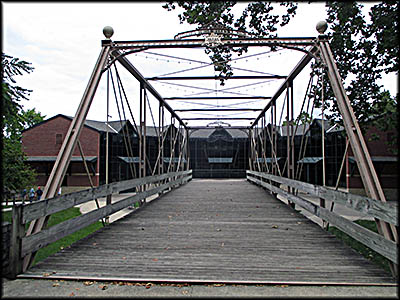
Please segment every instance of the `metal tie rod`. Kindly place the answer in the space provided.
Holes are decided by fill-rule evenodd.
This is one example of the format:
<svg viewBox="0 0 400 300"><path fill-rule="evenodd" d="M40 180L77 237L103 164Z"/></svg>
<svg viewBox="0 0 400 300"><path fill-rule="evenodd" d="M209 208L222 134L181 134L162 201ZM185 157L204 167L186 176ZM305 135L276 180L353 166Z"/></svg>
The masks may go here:
<svg viewBox="0 0 400 300"><path fill-rule="evenodd" d="M164 100L239 100L258 99L262 99L269 100L273 97L257 96L233 96L231 97L164 97Z"/></svg>
<svg viewBox="0 0 400 300"><path fill-rule="evenodd" d="M233 76L229 77L225 76L186 76L188 77L182 76L158 77L149 77L145 79L147 80L153 80L157 81L166 80L215 80L226 79L224 80L233 79L286 79L287 77L288 76L276 75L256 75L252 76Z"/></svg>
<svg viewBox="0 0 400 300"><path fill-rule="evenodd" d="M249 108L240 108L226 109L222 109L214 108L212 109L175 109L175 112L192 112L215 111L260 111L263 109Z"/></svg>

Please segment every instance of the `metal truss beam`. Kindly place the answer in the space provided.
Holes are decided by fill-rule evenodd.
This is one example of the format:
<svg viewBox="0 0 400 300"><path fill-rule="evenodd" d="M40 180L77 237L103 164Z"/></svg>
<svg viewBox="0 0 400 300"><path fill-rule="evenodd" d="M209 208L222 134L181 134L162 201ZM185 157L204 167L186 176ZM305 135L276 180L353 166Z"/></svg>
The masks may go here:
<svg viewBox="0 0 400 300"><path fill-rule="evenodd" d="M247 130L245 131L249 130L249 127L241 126L198 126L194 127L188 127L189 130L193 131L201 129L222 129L220 128L228 129L232 129Z"/></svg>
<svg viewBox="0 0 400 300"><path fill-rule="evenodd" d="M186 126L181 119L169 105L170 104L166 103L164 99L157 91L143 76L124 56L120 56L121 53L118 51L113 51L112 50L111 55L115 58L143 85L144 89L145 88L155 97L156 97L171 114L173 116L180 122L185 129L187 127Z"/></svg>
<svg viewBox="0 0 400 300"><path fill-rule="evenodd" d="M291 37L287 38L248 38L226 39L221 39L224 46L229 47L261 46L277 47L282 46L282 47L311 46L315 44L316 38L312 37L299 38L297 37ZM135 49L144 50L150 48L192 48L205 47L205 39L187 39L183 40L153 40L131 41L113 41L112 45L114 49Z"/></svg>
<svg viewBox="0 0 400 300"><path fill-rule="evenodd" d="M214 108L216 109L177 109L174 111L179 112L195 112L212 111L260 111L263 109L247 108L242 108L224 109L220 108L222 109Z"/></svg>
<svg viewBox="0 0 400 300"><path fill-rule="evenodd" d="M43 199L55 197L61 184L66 172L73 152L78 142L81 131L92 101L100 81L103 69L106 64L110 51L110 46L103 46L96 64L74 118L73 119L66 135L54 165L45 187L43 195ZM25 235L30 235L39 232L47 223L49 218L48 216L32 221ZM31 265L35 256L36 252L28 255L24 258L22 269L23 273Z"/></svg>
<svg viewBox="0 0 400 300"><path fill-rule="evenodd" d="M258 96L235 96L229 97L230 96L226 97L167 97L163 99L166 100L212 100L250 100L255 99L253 100L259 99L263 99L267 100L272 99L272 97Z"/></svg>
<svg viewBox="0 0 400 300"><path fill-rule="evenodd" d="M225 79L223 80L232 79L241 79L239 80L245 79L243 80L250 79L283 79L287 78L287 76L277 75L263 75L245 76L241 76L237 75L239 76L233 76L229 77L223 76L186 76L188 77L181 76L173 77L175 76L167 77L150 77L145 79L148 80L160 81L165 80L218 80Z"/></svg>
<svg viewBox="0 0 400 300"><path fill-rule="evenodd" d="M266 106L256 119L254 121L251 127L253 128L255 125L257 123L270 107L272 103L276 101L279 96L287 89L289 83L293 81L297 76L311 60L314 56L314 54L318 52L318 47L315 45L313 45L308 54L304 55L303 57L288 76Z"/></svg>
<svg viewBox="0 0 400 300"><path fill-rule="evenodd" d="M367 146L351 105L349 99L343 86L341 78L328 42L328 41L322 38L319 42L321 56L327 67L329 80L330 82L337 101L338 108L342 116L345 129L355 156L360 175L368 197L386 202L385 196L371 159ZM375 219L377 223L378 231L387 239L398 242L398 235L396 227L378 219ZM391 263L390 266L393 275L397 277L398 273L397 265Z"/></svg>
<svg viewBox="0 0 400 300"><path fill-rule="evenodd" d="M252 120L255 118L248 118L232 117L215 117L213 118L184 118L181 120Z"/></svg>

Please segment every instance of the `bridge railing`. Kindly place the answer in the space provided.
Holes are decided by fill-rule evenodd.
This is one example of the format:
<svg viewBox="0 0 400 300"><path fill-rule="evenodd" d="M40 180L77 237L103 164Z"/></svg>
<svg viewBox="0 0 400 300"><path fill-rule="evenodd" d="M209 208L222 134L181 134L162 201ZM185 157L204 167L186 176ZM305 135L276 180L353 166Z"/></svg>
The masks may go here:
<svg viewBox="0 0 400 300"><path fill-rule="evenodd" d="M275 176L267 173L252 171L247 170L247 180L280 195L288 200L293 202L306 210L316 216L338 228L350 236L388 259L396 264L398 263L397 248L397 243L388 239L329 210L299 196L288 192L280 188L281 184L303 191L310 195L334 202L384 221L394 225L398 227L398 206L391 203L379 201L366 197L334 190L324 187L282 177Z"/></svg>
<svg viewBox="0 0 400 300"><path fill-rule="evenodd" d="M72 193L27 204L13 206L13 219L10 246L10 273L8 277L13 278L22 271L22 261L25 256L38 250L60 239L92 224L123 209L136 203L142 204L145 199L156 194L160 194L177 187L187 182L192 179L192 169L187 171L173 172L107 184L101 186ZM25 224L36 219L54 214L55 213L93 200L102 197L139 187L142 187L146 185L153 188L135 193L135 195L129 196L117 202L106 205L74 218L65 221L33 234L25 236Z"/></svg>

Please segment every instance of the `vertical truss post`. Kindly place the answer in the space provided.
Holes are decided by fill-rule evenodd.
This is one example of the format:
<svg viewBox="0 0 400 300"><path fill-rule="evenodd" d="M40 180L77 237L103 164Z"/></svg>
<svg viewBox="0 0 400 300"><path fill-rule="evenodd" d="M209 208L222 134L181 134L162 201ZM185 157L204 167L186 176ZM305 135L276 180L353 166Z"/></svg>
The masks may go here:
<svg viewBox="0 0 400 300"><path fill-rule="evenodd" d="M147 176L147 172L146 163L148 158L147 157L147 132L146 128L147 118L147 104L146 97L147 97L145 88L143 88L143 134L143 144L142 142L143 150L142 149L143 157L143 161L144 159L143 166L143 177L145 177ZM146 189L146 185L144 185L144 192Z"/></svg>
<svg viewBox="0 0 400 300"><path fill-rule="evenodd" d="M342 116L345 129L351 145L361 177L363 183L368 197L386 202L386 199L384 194L374 167L360 128L343 85L342 81L329 45L328 41L320 37L319 42L321 56L327 68L329 80L337 102L338 108ZM379 233L388 239L398 243L398 236L396 227L378 219L375 219ZM393 275L398 278L398 273L397 264L389 263Z"/></svg>
<svg viewBox="0 0 400 300"><path fill-rule="evenodd" d="M143 102L144 98L143 93L143 86L144 85L140 84L139 104L139 178L143 177L143 150ZM143 191L143 187L141 186L137 188L141 193Z"/></svg>
<svg viewBox="0 0 400 300"><path fill-rule="evenodd" d="M322 181L324 188L326 185L326 167L325 146L325 134L324 113L324 106L325 102L324 99L324 90L323 71L321 77L322 77L321 82L322 87L321 88L322 107L322 111L321 134L322 148L322 152L323 176ZM320 206L324 208L326 207L325 199L321 198L320 199ZM323 228L327 228L327 223L324 219L322 222L322 226Z"/></svg>
<svg viewBox="0 0 400 300"><path fill-rule="evenodd" d="M140 83L140 108L139 106L140 114L140 121L139 119L140 125L140 133L141 135L139 149L139 177L142 178L146 176L146 91L144 86L143 83ZM146 186L145 184L141 186L140 191L142 192L146 190ZM142 204L145 202L145 198L139 202Z"/></svg>
<svg viewBox="0 0 400 300"><path fill-rule="evenodd" d="M287 178L294 179L292 175L293 171L294 154L293 147L293 138L294 134L293 129L293 101L292 80L287 82L286 90L287 94L286 99L286 106L287 113L286 117L287 125L286 123L287 134L286 132L287 138ZM289 205L293 208L295 208L295 204L288 200ZM288 192L291 193L293 191L291 187L288 187Z"/></svg>
<svg viewBox="0 0 400 300"><path fill-rule="evenodd" d="M73 152L76 146L78 140L88 112L102 75L103 69L107 62L110 50L110 43L108 44L104 44L94 68L76 113L68 130L52 170L45 187L43 195L43 199L55 197L65 175L67 169ZM30 235L40 231L48 223L49 216L48 216L32 221L25 235ZM36 253L35 251L34 253L28 254L24 259L22 271L25 272L32 263Z"/></svg>
<svg viewBox="0 0 400 300"><path fill-rule="evenodd" d="M187 127L185 130L187 139L186 148L186 170L187 172L190 168L189 167L190 151L190 145L189 140L190 136L189 135L189 130Z"/></svg>
<svg viewBox="0 0 400 300"><path fill-rule="evenodd" d="M253 130L251 127L249 130L250 147L249 163L249 167L252 172L254 170L253 163L253 151L254 153L253 147L254 149L253 144Z"/></svg>
<svg viewBox="0 0 400 300"><path fill-rule="evenodd" d="M277 146L276 139L277 134L276 131L276 104L275 100L272 104L271 109L271 137L272 141L271 150L272 173L274 175L276 175L277 171L276 168L277 160L277 156L278 154L276 144ZM274 158L274 152L276 157L275 161Z"/></svg>
<svg viewBox="0 0 400 300"><path fill-rule="evenodd" d="M264 166L266 171L268 172L268 168L266 158L266 148L267 144L266 135L266 116L265 112L263 117L262 132L262 136L263 148Z"/></svg>
<svg viewBox="0 0 400 300"><path fill-rule="evenodd" d="M164 138L163 136L161 143L161 172L163 175L164 171ZM160 116L161 120L161 127L164 131L165 124L164 123L164 107L165 106L161 105L161 112ZM165 132L165 137L167 136L167 132Z"/></svg>
<svg viewBox="0 0 400 300"><path fill-rule="evenodd" d="M294 142L296 133L293 131L295 131L294 124L294 99L293 84L293 80L291 80L290 83L290 116L291 120L290 123L291 131L290 129L291 135L290 139L291 143L291 158L290 163L291 161L290 167L291 179L295 179L295 162L294 147L295 143ZM294 189L292 189L292 192L294 192Z"/></svg>
<svg viewBox="0 0 400 300"><path fill-rule="evenodd" d="M111 70L109 68L107 71L107 90L106 119L106 136L105 163L105 184L109 184L109 82L110 74ZM112 200L112 198L111 200L112 195L107 195L106 198L106 205L107 205L111 204ZM108 215L105 219L105 224L109 224L109 218Z"/></svg>
<svg viewBox="0 0 400 300"><path fill-rule="evenodd" d="M161 173L161 169L163 157L161 157L161 145L163 137L163 130L161 114L162 108L162 104L163 103L159 102L159 108L158 121L159 119L158 125L159 129L158 142L158 151L159 155L158 156L158 161L155 163L158 163L158 175L162 174Z"/></svg>

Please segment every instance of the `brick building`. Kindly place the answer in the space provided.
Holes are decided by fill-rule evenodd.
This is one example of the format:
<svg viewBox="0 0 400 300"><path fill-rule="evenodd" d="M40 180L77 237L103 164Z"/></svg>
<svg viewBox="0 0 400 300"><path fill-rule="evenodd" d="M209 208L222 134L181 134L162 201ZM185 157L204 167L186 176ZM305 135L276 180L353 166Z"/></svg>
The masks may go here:
<svg viewBox="0 0 400 300"><path fill-rule="evenodd" d="M367 127L366 132L364 136L366 144L379 180L386 196L387 200L398 200L398 144L390 145L390 142L397 137L397 130L382 131L372 125ZM350 147L347 157L346 168L346 177L348 192L365 195L364 187L361 178L355 159L353 152Z"/></svg>
<svg viewBox="0 0 400 300"><path fill-rule="evenodd" d="M110 168L110 182L129 178L128 168L127 164L122 158L127 156L126 150L124 146L123 131L129 132L132 144L137 145L136 133L129 121L110 121L107 126L106 122L86 120L79 139L91 177L94 186L97 186L105 182L105 163L106 133L108 129L109 134L110 154L109 152ZM59 151L72 121L72 117L59 114L27 129L22 132L22 143L24 151L27 156L27 163L36 170L38 175L36 184L40 186L45 185L53 167ZM69 187L65 190L71 191L76 190L90 186L89 178L84 167L83 160L77 146L72 155L71 161L68 168L62 184L63 187Z"/></svg>
<svg viewBox="0 0 400 300"><path fill-rule="evenodd" d="M139 160L138 139L139 128L135 128L129 121L111 121L107 126L106 122L86 120L81 133L80 140L94 187L105 183L106 147L106 132L109 131L109 182L125 180L137 177ZM234 178L245 177L245 170L249 168L250 144L247 130L222 128L191 129L189 138L190 160L190 167L195 178ZM37 185L45 186L73 117L60 114L23 131L22 143L27 157L27 162L38 172ZM294 144L296 169L302 170L295 177L310 183L322 185L322 124L320 119L315 119L308 125L300 125L295 132ZM397 195L397 156L387 144L397 132L381 132L371 125L365 137L378 177L388 199L395 199ZM325 120L326 185L335 186L344 153L346 141L342 126L332 126ZM171 159L171 148L178 129L173 124L161 129L146 126L146 176L151 175L157 161L159 134L165 135L164 146L164 169L166 171ZM74 151L62 185L65 192L89 187L90 183L78 147ZM363 194L364 188L350 147L346 161L346 167L342 174L339 186L353 193ZM276 126L275 131L277 135L277 158L281 170L285 169L287 138L286 126ZM270 166L273 158L269 141L264 148L266 161ZM177 164L180 145L176 143L172 163ZM269 124L263 132L258 132L261 139L272 130ZM258 152L260 156L263 151L259 143ZM264 161L264 157L258 157L260 164ZM375 135L381 136L379 140L373 139ZM299 156L301 146L306 147ZM128 141L130 150L125 146Z"/></svg>

